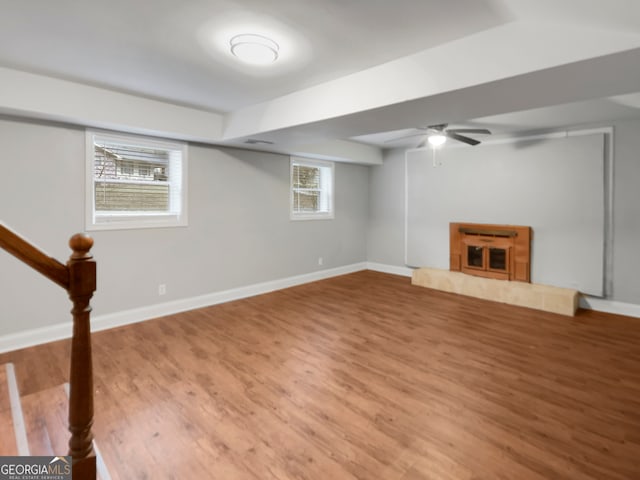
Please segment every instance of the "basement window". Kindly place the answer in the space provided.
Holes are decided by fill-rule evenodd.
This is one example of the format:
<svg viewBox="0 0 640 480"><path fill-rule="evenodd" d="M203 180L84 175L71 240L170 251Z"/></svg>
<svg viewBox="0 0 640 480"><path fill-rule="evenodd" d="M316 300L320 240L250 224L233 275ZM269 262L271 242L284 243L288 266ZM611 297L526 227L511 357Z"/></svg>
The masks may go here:
<svg viewBox="0 0 640 480"><path fill-rule="evenodd" d="M291 208L290 212L292 220L329 219L334 218L334 163L330 162L311 160L298 157L291 157L291 167L290 171L291 181Z"/></svg>
<svg viewBox="0 0 640 480"><path fill-rule="evenodd" d="M186 196L187 145L183 143L166 141L131 135L87 131L87 173L86 226L87 230L99 230L187 226Z"/></svg>

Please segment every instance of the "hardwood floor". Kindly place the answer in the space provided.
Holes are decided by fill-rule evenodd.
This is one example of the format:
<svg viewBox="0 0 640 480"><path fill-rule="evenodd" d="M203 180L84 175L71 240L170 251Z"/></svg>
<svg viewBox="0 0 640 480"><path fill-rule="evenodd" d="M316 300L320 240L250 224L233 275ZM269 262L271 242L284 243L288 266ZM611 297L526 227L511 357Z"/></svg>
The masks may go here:
<svg viewBox="0 0 640 480"><path fill-rule="evenodd" d="M113 479L188 478L232 480L256 479L511 480L628 480L640 478L640 320L588 311L571 318L411 286L406 278L367 271L94 334L96 405L95 435ZM0 363L15 362L22 395L41 391L67 381L68 341L0 355Z"/></svg>

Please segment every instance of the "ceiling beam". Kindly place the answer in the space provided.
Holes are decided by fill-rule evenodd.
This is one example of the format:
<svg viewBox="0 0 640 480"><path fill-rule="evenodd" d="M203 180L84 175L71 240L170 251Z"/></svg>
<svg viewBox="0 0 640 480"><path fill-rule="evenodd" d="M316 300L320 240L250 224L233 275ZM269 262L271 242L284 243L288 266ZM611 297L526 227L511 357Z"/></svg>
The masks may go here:
<svg viewBox="0 0 640 480"><path fill-rule="evenodd" d="M570 67L563 78L561 68L552 76L555 84L529 85L525 76L535 73L640 48L640 35L625 32L603 31L588 28L513 22L332 81L228 113L225 117L223 137L228 140L259 135L268 140L277 141L295 136L295 141L308 142L325 138L342 138L456 120L461 120L519 109L534 108L549 104L535 92L542 87L550 92L546 97L557 103L570 102L572 98L599 97L611 94L620 83L628 83L617 71L601 72L595 68L587 75L596 78L604 77L612 85L602 85L600 90L588 79L572 77ZM455 100L458 92L465 92L465 101L487 87L500 81L505 93L493 92L491 98L471 99L473 104L488 103L484 109L467 109L457 101L452 108L437 112L440 117L429 120L431 111L425 110L431 99ZM610 66L617 69L620 62L613 61ZM419 108L418 114L406 116L405 112L414 112ZM628 93L628 89L622 87L618 93ZM640 70L637 64L631 70ZM524 87L515 92L515 86ZM579 91L584 83L585 91Z"/></svg>

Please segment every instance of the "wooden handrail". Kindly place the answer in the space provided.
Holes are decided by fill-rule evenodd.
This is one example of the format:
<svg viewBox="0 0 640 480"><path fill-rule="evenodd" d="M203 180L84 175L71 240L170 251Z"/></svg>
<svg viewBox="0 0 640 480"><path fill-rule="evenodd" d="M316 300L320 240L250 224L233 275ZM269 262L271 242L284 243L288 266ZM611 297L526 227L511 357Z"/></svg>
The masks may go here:
<svg viewBox="0 0 640 480"><path fill-rule="evenodd" d="M69 289L69 276L68 271L65 265L50 257L32 245L27 241L0 223L0 247L57 284L65 289Z"/></svg>
<svg viewBox="0 0 640 480"><path fill-rule="evenodd" d="M77 234L70 239L69 244L73 252L66 266L42 252L11 230L0 224L0 248L4 249L54 282L67 290L72 303L73 329L70 367L69 428L71 435L69 442L69 454L72 458L72 475L75 480L96 480L96 461L93 449L93 439L92 428L94 411L93 406L93 381L92 354L90 332L90 301L96 288L96 264L89 252L94 242L87 234Z"/></svg>

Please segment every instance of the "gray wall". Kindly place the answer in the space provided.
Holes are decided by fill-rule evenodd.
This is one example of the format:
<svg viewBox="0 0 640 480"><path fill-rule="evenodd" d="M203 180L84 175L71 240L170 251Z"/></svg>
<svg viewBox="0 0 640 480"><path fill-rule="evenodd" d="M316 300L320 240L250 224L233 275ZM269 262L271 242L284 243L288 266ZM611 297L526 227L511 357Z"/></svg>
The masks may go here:
<svg viewBox="0 0 640 480"><path fill-rule="evenodd" d="M367 240L367 261L396 266L404 266L405 262L405 218L405 159L404 150L400 149L385 150L383 165L370 167L369 194L369 216Z"/></svg>
<svg viewBox="0 0 640 480"><path fill-rule="evenodd" d="M368 167L336 163L336 211L334 220L294 221L289 220L289 156L192 145L189 149L189 226L185 228L122 230L91 233L95 240L94 255L98 261L98 292L93 302L94 313L98 315L221 291L232 288L365 261L368 193ZM6 119L0 119L0 144L2 148L0 187L0 219L56 258L66 260L69 255L67 240L72 233L84 230L84 202L85 138L83 129ZM5 253L0 251L0 335L69 321L70 305L64 292ZM158 297L159 283L167 284L167 295ZM318 256L323 256L324 266L318 266Z"/></svg>
<svg viewBox="0 0 640 480"><path fill-rule="evenodd" d="M323 221L291 222L288 211L288 157L284 156L202 146L190 146L189 228L94 232L96 243L94 252L99 262L99 290L93 305L98 315L180 299L366 260L396 266L404 266L404 150L386 151L384 165L372 167L336 164L336 219ZM77 128L36 123L5 118L0 120L0 143L2 147L0 185L0 219L58 259L68 258L67 240L71 233L84 230L84 130ZM640 166L640 121L615 123L614 189L613 300L640 305L640 283L636 275L640 268ZM0 335L67 322L70 305L63 291L0 251ZM158 283L167 284L167 296L157 297ZM325 265L318 267L317 257L323 256Z"/></svg>
<svg viewBox="0 0 640 480"><path fill-rule="evenodd" d="M636 304L640 304L640 155L640 120L616 123L615 127L614 159L614 214L613 223L614 227L613 252L613 298L618 301Z"/></svg>
<svg viewBox="0 0 640 480"><path fill-rule="evenodd" d="M408 265L449 269L449 222L459 222L532 226L533 244L531 259L531 282L575 289L591 295L603 296L604 220L604 133L565 137L482 145L471 148L465 145L453 145L438 152L439 165L434 169L432 151L409 151L407 155L408 198L407 261Z"/></svg>
<svg viewBox="0 0 640 480"><path fill-rule="evenodd" d="M640 121L626 121L614 124L614 180L613 185L614 199L613 222L614 226L612 292L608 299L640 305L640 283L636 273L640 267L640 255L637 251L637 245L640 245ZM368 261L384 263L399 266L404 266L404 150L392 150L385 153L384 165L371 167L370 178L370 202L368 234ZM581 187L568 185L567 195L572 195L572 189Z"/></svg>

